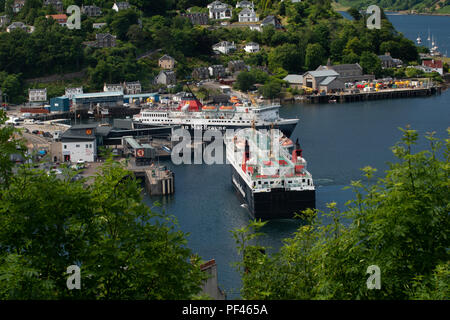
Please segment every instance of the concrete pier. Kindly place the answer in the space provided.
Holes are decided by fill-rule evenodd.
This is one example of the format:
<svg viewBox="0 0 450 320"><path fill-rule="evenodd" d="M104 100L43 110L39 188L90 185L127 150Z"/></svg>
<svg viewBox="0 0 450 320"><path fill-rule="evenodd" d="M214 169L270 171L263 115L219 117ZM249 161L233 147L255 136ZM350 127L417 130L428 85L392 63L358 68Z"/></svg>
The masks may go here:
<svg viewBox="0 0 450 320"><path fill-rule="evenodd" d="M147 193L150 195L166 195L173 194L175 190L174 189L174 176L173 172L159 168L151 169L145 171L145 182Z"/></svg>
<svg viewBox="0 0 450 320"><path fill-rule="evenodd" d="M150 166L135 166L131 160L128 165L128 169L133 172L136 177L142 180L143 184L145 185L145 189L148 194L153 196L158 195L167 195L174 194L175 190L175 180L174 173L163 166L158 166L154 164Z"/></svg>

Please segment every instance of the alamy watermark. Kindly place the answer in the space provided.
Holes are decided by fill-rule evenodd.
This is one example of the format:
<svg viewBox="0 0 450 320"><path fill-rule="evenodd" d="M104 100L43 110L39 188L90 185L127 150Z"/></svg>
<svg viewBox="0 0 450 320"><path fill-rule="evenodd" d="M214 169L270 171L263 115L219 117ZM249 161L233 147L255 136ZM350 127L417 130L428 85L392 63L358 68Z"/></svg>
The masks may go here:
<svg viewBox="0 0 450 320"><path fill-rule="evenodd" d="M367 18L367 20L366 24L368 29L381 29L381 9L376 5L372 5L367 8L367 9L366 13L371 15Z"/></svg>
<svg viewBox="0 0 450 320"><path fill-rule="evenodd" d="M381 289L381 272L380 268L376 265L370 265L367 269L366 273L370 275L366 283L368 289L370 290L377 289Z"/></svg>
<svg viewBox="0 0 450 320"><path fill-rule="evenodd" d="M66 273L71 275L67 278L66 284L68 289L70 290L77 289L81 289L81 270L79 266L75 265L69 265L71 266L67 267Z"/></svg>
<svg viewBox="0 0 450 320"><path fill-rule="evenodd" d="M274 139L273 137L279 137L276 133L277 129L260 129L254 131L254 135L244 136L235 135L235 129L226 129L225 134L218 130L194 130L193 137L188 129L177 129L172 132L171 142L176 143L171 151L171 157L172 163L176 165L185 164L230 164L228 157L223 157L226 153L234 159L241 158L237 155L244 155L247 145L249 156L252 157L264 151L272 159L279 159L282 152L281 142ZM280 163L274 160L270 167L276 167ZM227 141L230 145L226 147L224 142Z"/></svg>

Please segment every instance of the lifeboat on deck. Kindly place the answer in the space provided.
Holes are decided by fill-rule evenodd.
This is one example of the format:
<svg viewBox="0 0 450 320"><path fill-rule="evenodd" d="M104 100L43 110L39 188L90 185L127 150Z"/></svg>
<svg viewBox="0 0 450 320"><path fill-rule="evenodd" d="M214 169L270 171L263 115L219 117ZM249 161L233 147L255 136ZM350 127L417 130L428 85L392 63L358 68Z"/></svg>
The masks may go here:
<svg viewBox="0 0 450 320"><path fill-rule="evenodd" d="M203 106L202 109L204 111L217 111L217 107L216 106L212 106L206 105L208 106Z"/></svg>
<svg viewBox="0 0 450 320"><path fill-rule="evenodd" d="M224 111L231 112L235 110L235 107L233 106L228 106L222 105L219 109L221 110L219 111Z"/></svg>
<svg viewBox="0 0 450 320"><path fill-rule="evenodd" d="M293 144L292 140L286 137L284 138L280 138L280 143L281 141L282 146L286 147L287 146L292 146Z"/></svg>
<svg viewBox="0 0 450 320"><path fill-rule="evenodd" d="M239 100L236 96L232 96L230 99L230 102L233 103L240 103L241 102L240 99Z"/></svg>

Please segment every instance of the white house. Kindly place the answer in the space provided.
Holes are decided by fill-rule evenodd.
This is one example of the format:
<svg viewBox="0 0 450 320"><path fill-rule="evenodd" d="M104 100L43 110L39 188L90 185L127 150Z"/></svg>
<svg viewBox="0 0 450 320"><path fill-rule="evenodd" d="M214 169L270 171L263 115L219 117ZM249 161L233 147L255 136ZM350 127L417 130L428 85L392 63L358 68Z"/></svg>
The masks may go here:
<svg viewBox="0 0 450 320"><path fill-rule="evenodd" d="M433 72L433 71L437 72L441 75L443 75L443 61L441 60L437 60L431 59L433 60L423 60L422 62L422 66L425 67L429 68L431 71L429 72Z"/></svg>
<svg viewBox="0 0 450 320"><path fill-rule="evenodd" d="M63 157L67 161L76 162L80 161L89 162L94 162L96 155L96 142L95 137L91 140L69 141L61 141L62 153Z"/></svg>
<svg viewBox="0 0 450 320"><path fill-rule="evenodd" d="M219 20L227 19L231 19L232 15L232 9L230 5L223 3L219 1L215 1L211 3L206 7L209 9L209 18L212 19L221 19Z"/></svg>
<svg viewBox="0 0 450 320"><path fill-rule="evenodd" d="M227 54L232 51L236 50L236 46L234 43L234 42L223 41L221 42L216 44L212 46L213 51L225 54Z"/></svg>
<svg viewBox="0 0 450 320"><path fill-rule="evenodd" d="M92 27L94 28L92 29L100 29L108 24L106 23L93 23Z"/></svg>
<svg viewBox="0 0 450 320"><path fill-rule="evenodd" d="M244 0L245 1L238 1L236 5L236 8L247 8L254 9L254 4L252 0L252 2Z"/></svg>
<svg viewBox="0 0 450 320"><path fill-rule="evenodd" d="M6 29L6 30L8 33L12 32L12 31L17 29L21 29L29 33L32 33L34 30L34 26L28 26L22 22L13 22L13 23L9 25Z"/></svg>
<svg viewBox="0 0 450 320"><path fill-rule="evenodd" d="M250 29L251 30L262 32L262 30L260 24L251 24L253 25L248 25L248 26Z"/></svg>
<svg viewBox="0 0 450 320"><path fill-rule="evenodd" d="M258 22L259 20L259 19L254 10L255 9L245 8L238 14L239 22Z"/></svg>
<svg viewBox="0 0 450 320"><path fill-rule="evenodd" d="M260 51L260 47L258 43L252 42L250 42L245 45L244 50L248 53L253 53L258 52Z"/></svg>
<svg viewBox="0 0 450 320"><path fill-rule="evenodd" d="M29 95L29 102L42 102L47 101L47 89L45 88L43 89L28 89Z"/></svg>
<svg viewBox="0 0 450 320"><path fill-rule="evenodd" d="M83 87L75 87L71 88L67 87L69 88L65 88L65 97L72 99L74 95L81 94L83 94Z"/></svg>
<svg viewBox="0 0 450 320"><path fill-rule="evenodd" d="M77 161L94 162L96 159L97 145L96 140L97 128L97 124L87 124L85 125L76 125L71 127L60 136L61 150L61 160L65 162L79 162Z"/></svg>
<svg viewBox="0 0 450 320"><path fill-rule="evenodd" d="M123 86L126 94L130 95L131 94L140 94L142 91L142 87L140 81L137 81L133 82L124 82Z"/></svg>
<svg viewBox="0 0 450 320"><path fill-rule="evenodd" d="M119 12L121 10L125 10L130 8L131 7L129 3L127 2L115 2L112 8L114 11Z"/></svg>
<svg viewBox="0 0 450 320"><path fill-rule="evenodd" d="M122 84L108 84L104 83L104 89L103 87L104 92L124 92Z"/></svg>

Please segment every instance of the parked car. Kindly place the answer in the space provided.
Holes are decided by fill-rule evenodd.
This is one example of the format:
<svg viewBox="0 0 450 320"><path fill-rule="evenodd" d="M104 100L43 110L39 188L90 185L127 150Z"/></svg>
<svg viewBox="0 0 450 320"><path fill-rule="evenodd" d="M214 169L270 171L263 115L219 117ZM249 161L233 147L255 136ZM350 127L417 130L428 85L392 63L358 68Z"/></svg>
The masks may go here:
<svg viewBox="0 0 450 320"><path fill-rule="evenodd" d="M62 171L60 169L56 169L54 168L50 170L48 172L47 170L47 175L56 174L54 175L62 174Z"/></svg>
<svg viewBox="0 0 450 320"><path fill-rule="evenodd" d="M73 176L71 180L72 182L77 181L83 178L80 174L75 174L77 175Z"/></svg>

